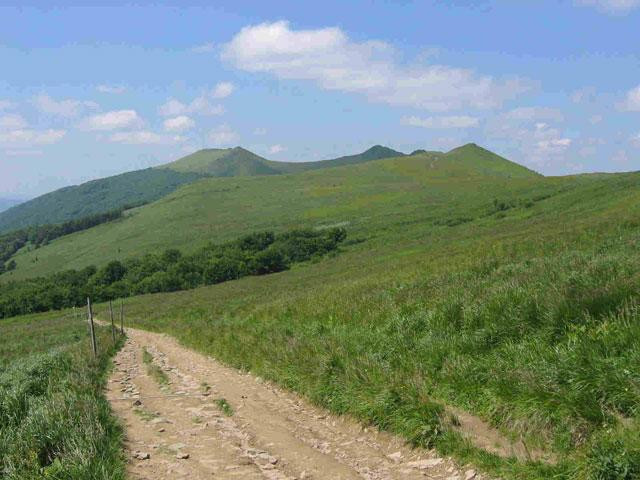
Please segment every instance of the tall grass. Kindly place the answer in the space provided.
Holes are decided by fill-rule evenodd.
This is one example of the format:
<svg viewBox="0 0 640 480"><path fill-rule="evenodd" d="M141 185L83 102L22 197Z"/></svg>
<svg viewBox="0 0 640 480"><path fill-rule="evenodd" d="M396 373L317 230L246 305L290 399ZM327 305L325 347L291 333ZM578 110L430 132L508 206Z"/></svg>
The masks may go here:
<svg viewBox="0 0 640 480"><path fill-rule="evenodd" d="M113 480L125 478L124 461L121 448L122 433L119 425L111 415L110 408L103 394L110 357L118 346L113 346L110 333L105 328L97 328L98 342L103 347L98 358L93 359L88 347L85 325L57 320L51 322L51 335L72 333L70 340L41 353L28 354L33 338L22 337L21 348L14 349L12 358L5 357L6 365L0 371L0 477L10 479L50 478L55 479L106 479ZM2 325L0 329L10 331L15 325ZM82 341L74 339L80 332Z"/></svg>
<svg viewBox="0 0 640 480"><path fill-rule="evenodd" d="M245 306L224 311L205 308L205 289L193 308L180 309L178 322L173 310L158 311L157 297L137 299L131 306L140 325L173 333L184 342L240 368L251 370L300 393L337 413L350 414L371 425L403 435L414 446L434 447L504 478L634 479L640 468L639 406L640 402L640 270L640 243L635 228L624 228L587 239L581 234L563 237L575 248L559 245L541 255L490 252L474 261L449 258L450 268L418 271L415 275L343 283L281 296L270 302L249 297ZM550 453L556 460L550 463L500 458L476 448L457 433L444 409L447 404L462 408L486 420L516 442Z"/></svg>

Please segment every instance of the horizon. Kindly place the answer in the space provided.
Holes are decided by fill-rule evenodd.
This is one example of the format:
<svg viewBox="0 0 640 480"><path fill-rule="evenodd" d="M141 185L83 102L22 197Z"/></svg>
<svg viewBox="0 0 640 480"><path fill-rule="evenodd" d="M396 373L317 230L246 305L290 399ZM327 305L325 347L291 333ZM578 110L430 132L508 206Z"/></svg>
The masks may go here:
<svg viewBox="0 0 640 480"><path fill-rule="evenodd" d="M74 2L58 2L54 8L29 1L0 6L0 58L5 69L0 89L0 198L30 198L67 186L130 171L161 165L206 147L223 148L236 144L272 161L314 161L361 152L375 143L406 153L419 149L446 151L471 142L547 176L640 170L640 63L636 46L640 1L580 0L511 3L497 0L472 0L451 6L436 2L332 2L322 7L280 0L266 5L223 1L213 7L197 1L79 6Z"/></svg>

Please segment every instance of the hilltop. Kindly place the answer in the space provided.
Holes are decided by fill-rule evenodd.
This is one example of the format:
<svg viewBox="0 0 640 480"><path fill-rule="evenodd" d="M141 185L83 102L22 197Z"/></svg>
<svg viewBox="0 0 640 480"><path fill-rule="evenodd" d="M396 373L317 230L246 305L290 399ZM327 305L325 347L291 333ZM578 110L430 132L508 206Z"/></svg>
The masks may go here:
<svg viewBox="0 0 640 480"><path fill-rule="evenodd" d="M166 292L128 297L125 301L127 324L171 335L187 346L301 394L320 406L402 436L414 447L434 448L495 478L530 480L544 478L573 479L622 478L618 472L637 472L640 448L637 379L639 323L639 286L640 173L545 177L471 143L445 153L429 151L295 173L217 177L203 176L156 201L125 212L123 218L52 240L36 250L27 245L13 257L18 269L3 275L0 287L6 297L35 285L86 275L86 286L109 289L116 298L124 292ZM197 266L205 262L226 269L215 247L226 243L236 262L242 261L233 245L281 234L288 238L294 228L311 237L343 229L346 237L337 248L272 274L224 277L227 281L203 287ZM54 306L62 295L43 289L42 301ZM155 281L132 291L139 271ZM97 304L97 315L108 319L108 304ZM237 398L225 398L231 409L240 405ZM166 270L157 270L163 262L177 262ZM124 278L116 260L129 269ZM82 271L49 275L72 268Z"/></svg>
<svg viewBox="0 0 640 480"><path fill-rule="evenodd" d="M14 256L18 268L10 277L19 278L44 274L63 268L79 268L91 264L103 264L114 258L121 258L170 247L196 249L211 240L226 241L258 229L310 227L337 222L348 222L357 230L372 231L389 222L388 215L394 212L404 212L396 221L402 222L419 210L421 221L453 206L479 188L488 189L476 201L487 206L502 189L511 197L510 189L524 188L544 177L475 145L469 144L445 153L436 152L364 161L350 165L311 169L300 173L248 176L200 177L198 181L185 185L153 203L129 211L122 220L60 238L36 250L24 249ZM202 157L188 158L178 164L178 168L194 168L209 164ZM175 172L182 174L200 175L194 172ZM231 154L240 149L228 149Z"/></svg>
<svg viewBox="0 0 640 480"><path fill-rule="evenodd" d="M165 168L181 172L189 172L218 177L272 175L303 172L304 171L350 165L386 158L405 156L404 154L387 147L377 145L361 153L337 158L310 162L289 162L268 160L241 147L222 149L204 149L170 163L163 165L158 168Z"/></svg>
<svg viewBox="0 0 640 480"><path fill-rule="evenodd" d="M384 158L404 155L386 147L376 146L360 154L322 161L297 163L287 162L276 162L265 159L241 147L222 149L204 149L159 167L129 172L60 189L35 198L2 212L0 207L0 233L37 225L56 224L126 207L136 206L154 201L172 192L181 185L191 183L203 177L234 177L241 176L274 175L357 163Z"/></svg>

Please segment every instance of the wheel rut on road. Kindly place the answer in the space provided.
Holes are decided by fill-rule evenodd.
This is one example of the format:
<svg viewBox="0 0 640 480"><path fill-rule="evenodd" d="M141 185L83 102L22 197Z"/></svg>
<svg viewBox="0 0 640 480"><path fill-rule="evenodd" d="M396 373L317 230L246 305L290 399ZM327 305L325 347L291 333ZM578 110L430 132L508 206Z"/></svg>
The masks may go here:
<svg viewBox="0 0 640 480"><path fill-rule="evenodd" d="M170 336L129 328L126 343L114 359L115 367L109 381L107 395L115 413L121 420L125 429L129 477L133 479L171 479L175 478L204 479L330 479L335 480L362 479L370 480L397 479L478 480L482 477L471 469L460 469L450 459L442 458L432 451L409 448L400 438L366 427L347 417L338 417L312 405L303 399L253 375L241 372L182 346ZM155 374L149 370L154 364Z"/></svg>

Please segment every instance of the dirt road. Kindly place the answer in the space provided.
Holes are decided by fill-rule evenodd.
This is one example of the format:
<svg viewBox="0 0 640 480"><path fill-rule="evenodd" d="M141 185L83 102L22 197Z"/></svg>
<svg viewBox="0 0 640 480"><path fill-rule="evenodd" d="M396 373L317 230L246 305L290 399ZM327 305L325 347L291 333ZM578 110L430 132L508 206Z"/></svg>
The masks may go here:
<svg viewBox="0 0 640 480"><path fill-rule="evenodd" d="M127 342L115 359L116 367L108 385L108 396L115 412L122 420L126 430L130 479L172 479L176 478L203 479L388 479L481 479L472 469L459 470L450 460L438 457L434 452L410 449L398 438L363 427L351 419L334 416L254 376L223 366L212 359L182 347L169 336L129 329Z"/></svg>

